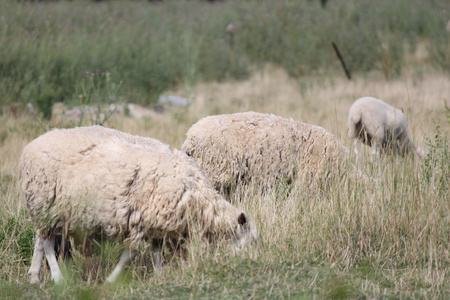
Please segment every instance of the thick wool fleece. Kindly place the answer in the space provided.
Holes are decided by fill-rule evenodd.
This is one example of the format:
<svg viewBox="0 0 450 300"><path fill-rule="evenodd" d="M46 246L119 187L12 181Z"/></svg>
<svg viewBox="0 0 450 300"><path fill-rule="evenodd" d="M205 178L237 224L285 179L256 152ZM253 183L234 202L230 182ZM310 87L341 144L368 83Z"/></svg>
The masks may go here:
<svg viewBox="0 0 450 300"><path fill-rule="evenodd" d="M192 160L183 152L176 150L171 151L168 146L154 139L134 136L111 129L94 126L69 129L57 129L40 136L25 147L20 160L20 183L32 221L39 236L46 238L59 234L103 234L124 241L125 247L133 249L137 248L142 239L150 239L184 235L191 230L203 236L225 233L232 235L238 226L238 220L242 212L224 200L214 189Z"/></svg>
<svg viewBox="0 0 450 300"><path fill-rule="evenodd" d="M182 147L195 161L206 175L211 179L216 189L223 190L240 184L255 183L265 187L271 187L280 181L291 182L299 179L311 183L317 183L339 173L341 164L346 158L348 151L338 140L335 136L320 127L283 118L270 114L252 112L212 116L201 119L187 131L187 137Z"/></svg>

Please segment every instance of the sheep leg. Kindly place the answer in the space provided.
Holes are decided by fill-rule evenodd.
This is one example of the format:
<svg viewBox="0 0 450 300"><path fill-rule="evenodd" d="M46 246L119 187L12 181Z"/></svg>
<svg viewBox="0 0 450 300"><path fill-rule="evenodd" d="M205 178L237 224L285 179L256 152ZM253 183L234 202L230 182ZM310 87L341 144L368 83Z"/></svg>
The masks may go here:
<svg viewBox="0 0 450 300"><path fill-rule="evenodd" d="M162 253L161 255L162 246L163 242L160 240L154 240L156 239L152 240L152 260L154 271L159 274L161 273L162 267Z"/></svg>
<svg viewBox="0 0 450 300"><path fill-rule="evenodd" d="M40 283L40 272L43 260L44 255L44 251L43 240L39 235L36 235L35 245L31 264L28 274L30 278L30 283L32 284L36 284Z"/></svg>
<svg viewBox="0 0 450 300"><path fill-rule="evenodd" d="M359 157L359 151L360 139L357 137L356 136L353 140L354 151L357 157Z"/></svg>
<svg viewBox="0 0 450 300"><path fill-rule="evenodd" d="M50 267L51 275L52 280L57 284L61 282L63 278L61 271L58 264L54 250L55 242L55 238L54 236L52 237L44 240L43 244L46 258L48 263Z"/></svg>
<svg viewBox="0 0 450 300"><path fill-rule="evenodd" d="M381 146L378 143L374 142L373 141L372 154L377 158L381 157L380 156L380 150Z"/></svg>
<svg viewBox="0 0 450 300"><path fill-rule="evenodd" d="M111 283L115 281L123 269L131 260L134 256L136 252L126 248L125 248L123 252L117 265L111 274L107 277L106 282L110 282Z"/></svg>

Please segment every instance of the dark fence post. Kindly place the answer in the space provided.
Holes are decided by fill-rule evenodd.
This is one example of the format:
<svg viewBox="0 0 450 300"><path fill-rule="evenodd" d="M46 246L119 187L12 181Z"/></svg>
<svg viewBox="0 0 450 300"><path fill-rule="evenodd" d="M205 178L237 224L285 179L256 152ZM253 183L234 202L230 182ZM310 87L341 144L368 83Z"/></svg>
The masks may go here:
<svg viewBox="0 0 450 300"><path fill-rule="evenodd" d="M335 52L337 56L340 61L343 68L348 79L351 80L351 76L349 71L346 66L344 61L338 49L337 45L333 42L332 41L332 45Z"/></svg>

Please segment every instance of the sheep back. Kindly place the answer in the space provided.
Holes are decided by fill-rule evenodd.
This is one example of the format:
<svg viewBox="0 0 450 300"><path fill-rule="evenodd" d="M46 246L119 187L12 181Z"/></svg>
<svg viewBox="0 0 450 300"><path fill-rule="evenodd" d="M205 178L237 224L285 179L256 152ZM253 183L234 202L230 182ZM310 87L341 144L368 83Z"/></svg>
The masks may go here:
<svg viewBox="0 0 450 300"><path fill-rule="evenodd" d="M251 182L270 188L281 181L289 183L297 179L316 182L320 179L326 179L334 171L339 170L339 165L345 158L348 151L332 134L320 127L295 121L291 119L286 119L270 114L251 112L240 113L205 117L192 126L187 133L187 137L182 147L195 161L210 179L216 188L222 191L228 188L232 188L241 183L247 184Z"/></svg>

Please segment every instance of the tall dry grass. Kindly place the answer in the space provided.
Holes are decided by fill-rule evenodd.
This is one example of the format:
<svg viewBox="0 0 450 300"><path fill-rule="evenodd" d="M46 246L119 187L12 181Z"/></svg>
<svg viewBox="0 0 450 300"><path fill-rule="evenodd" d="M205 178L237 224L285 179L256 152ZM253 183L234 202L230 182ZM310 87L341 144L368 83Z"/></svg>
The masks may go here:
<svg viewBox="0 0 450 300"><path fill-rule="evenodd" d="M179 149L189 127L199 119L208 115L252 110L271 113L322 126L337 136L347 145L346 128L347 111L353 101L362 96L374 96L405 110L413 140L433 154L426 163L413 158L383 157L376 161L368 153L358 164L364 173L377 181L375 185L353 180L331 181L327 190L312 190L307 185L291 188L281 186L264 195L250 190L240 195L244 200L235 204L247 212L259 229L260 241L239 255L234 256L221 249L207 252L195 248L186 259L174 259L166 265L163 274L159 276L153 274L148 252L145 246L133 263L123 283L116 286L94 285L88 288L84 282L99 283L114 263L118 252L114 245L103 246L97 268L85 265L83 257L75 256L73 264L66 268L72 283L63 287L52 287L47 269L43 270L44 284L39 288L31 288L26 282L32 244L32 230L17 185L17 163L22 147L45 130L36 121L24 118L19 120L4 116L0 121L0 189L0 296L13 297L15 288L21 290L22 294L49 298L61 295L71 298L83 295L91 297L139 298L149 296L163 298L210 298L214 297L235 298L315 297L324 298L370 298L395 297L444 298L450 291L450 218L448 144L439 144L435 138L437 125L440 139L449 131L448 114L444 105L450 94L450 81L447 75L435 72L413 71L399 79L387 81L376 72L347 81L341 74L292 80L280 69L270 66L243 82L207 83L179 88L169 92L196 100L189 108L171 107L155 118L135 119L115 115L106 125L131 133L156 138ZM61 125L55 121L50 126Z"/></svg>

